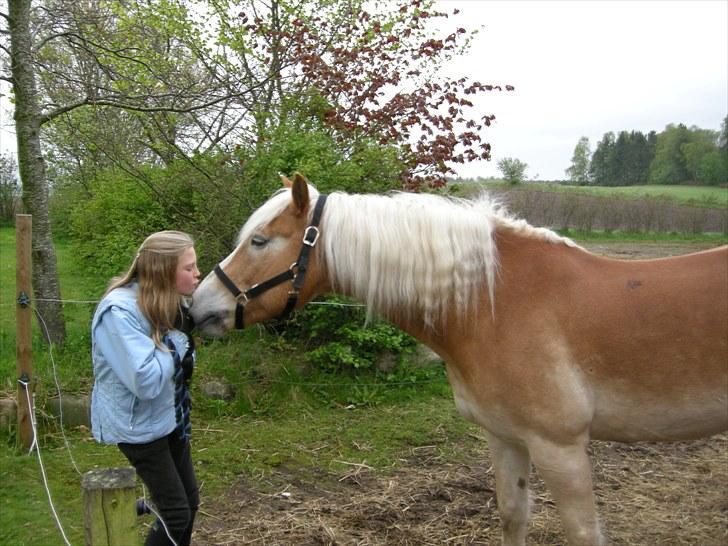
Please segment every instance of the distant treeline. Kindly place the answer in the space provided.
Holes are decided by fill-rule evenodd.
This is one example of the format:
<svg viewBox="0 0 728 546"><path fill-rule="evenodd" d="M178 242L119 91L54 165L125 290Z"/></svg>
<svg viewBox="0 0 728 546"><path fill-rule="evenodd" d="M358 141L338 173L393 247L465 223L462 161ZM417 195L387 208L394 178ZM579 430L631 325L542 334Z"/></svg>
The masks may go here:
<svg viewBox="0 0 728 546"><path fill-rule="evenodd" d="M639 131L621 131L616 135L612 132L605 133L592 155L589 148L589 139L583 136L575 148L571 167L565 170L570 182L581 185L622 186L649 184L683 184L722 185L728 183L728 116L723 120L721 132L682 125L668 125L660 134L652 130L646 135Z"/></svg>

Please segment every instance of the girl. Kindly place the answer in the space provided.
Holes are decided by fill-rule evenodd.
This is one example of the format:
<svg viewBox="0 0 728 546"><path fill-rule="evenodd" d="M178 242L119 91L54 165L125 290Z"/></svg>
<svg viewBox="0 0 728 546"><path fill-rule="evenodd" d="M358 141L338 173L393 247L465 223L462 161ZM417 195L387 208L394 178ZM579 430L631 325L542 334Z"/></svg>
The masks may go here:
<svg viewBox="0 0 728 546"><path fill-rule="evenodd" d="M192 240L189 235L176 231L162 231L151 235L143 242L126 274L112 280L94 315L91 328L94 383L91 407L92 434L97 441L117 445L133 466L149 490L160 516L147 537L145 545L189 545L199 497L190 451L189 398L188 387L195 359L194 344L190 335L191 321L187 318L185 297L191 296L198 284L200 275Z"/></svg>

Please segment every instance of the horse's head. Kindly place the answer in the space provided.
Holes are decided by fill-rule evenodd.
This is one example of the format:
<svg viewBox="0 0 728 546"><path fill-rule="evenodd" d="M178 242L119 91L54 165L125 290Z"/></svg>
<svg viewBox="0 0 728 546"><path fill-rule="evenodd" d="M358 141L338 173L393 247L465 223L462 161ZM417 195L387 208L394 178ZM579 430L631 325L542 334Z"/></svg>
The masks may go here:
<svg viewBox="0 0 728 546"><path fill-rule="evenodd" d="M191 313L201 333L218 337L234 327L239 328L287 314L294 307L299 307L324 290L326 279L315 249L319 236L318 224L325 197L321 195L297 172L291 181L282 176L285 188L277 193L252 214L241 230L236 248L202 282L194 293Z"/></svg>

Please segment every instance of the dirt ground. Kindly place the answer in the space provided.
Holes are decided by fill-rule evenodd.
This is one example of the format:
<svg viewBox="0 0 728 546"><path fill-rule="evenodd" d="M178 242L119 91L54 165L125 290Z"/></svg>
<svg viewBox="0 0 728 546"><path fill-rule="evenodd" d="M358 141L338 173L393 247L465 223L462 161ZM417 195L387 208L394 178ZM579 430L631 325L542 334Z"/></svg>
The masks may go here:
<svg viewBox="0 0 728 546"><path fill-rule="evenodd" d="M500 524L496 509L495 486L486 443L469 441L458 447L460 463L443 459L436 446L414 447L396 471L382 473L361 465L339 475L321 469L315 477L305 478L294 468L279 468L271 480L282 485L275 494L263 493L255 484L243 481L233 484L222 498L205 498L194 536L194 543L201 545L432 545L500 545ZM608 442L592 442L590 449L599 512L608 542L618 545L728 545L728 435L724 434L692 443L627 445ZM541 545L564 545L564 538L554 503L536 472L531 473L531 521L527 543ZM695 251L696 245L626 244L605 243L584 245L596 253L623 258L650 258Z"/></svg>

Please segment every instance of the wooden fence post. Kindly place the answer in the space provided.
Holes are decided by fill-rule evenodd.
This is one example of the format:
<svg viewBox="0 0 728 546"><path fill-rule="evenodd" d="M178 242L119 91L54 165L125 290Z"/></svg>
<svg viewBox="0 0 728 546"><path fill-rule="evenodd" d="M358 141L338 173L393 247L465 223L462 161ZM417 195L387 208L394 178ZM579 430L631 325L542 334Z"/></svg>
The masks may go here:
<svg viewBox="0 0 728 546"><path fill-rule="evenodd" d="M16 218L16 285L17 299L16 322L16 368L18 381L17 390L17 407L18 443L29 450L34 439L32 426L33 404L32 344L32 332L31 328L32 318L32 310L30 305L32 290L32 256L31 252L32 222L32 215L18 214Z"/></svg>
<svg viewBox="0 0 728 546"><path fill-rule="evenodd" d="M82 479L85 536L86 546L138 546L136 502L135 469L130 467L122 468L100 469L86 472Z"/></svg>

